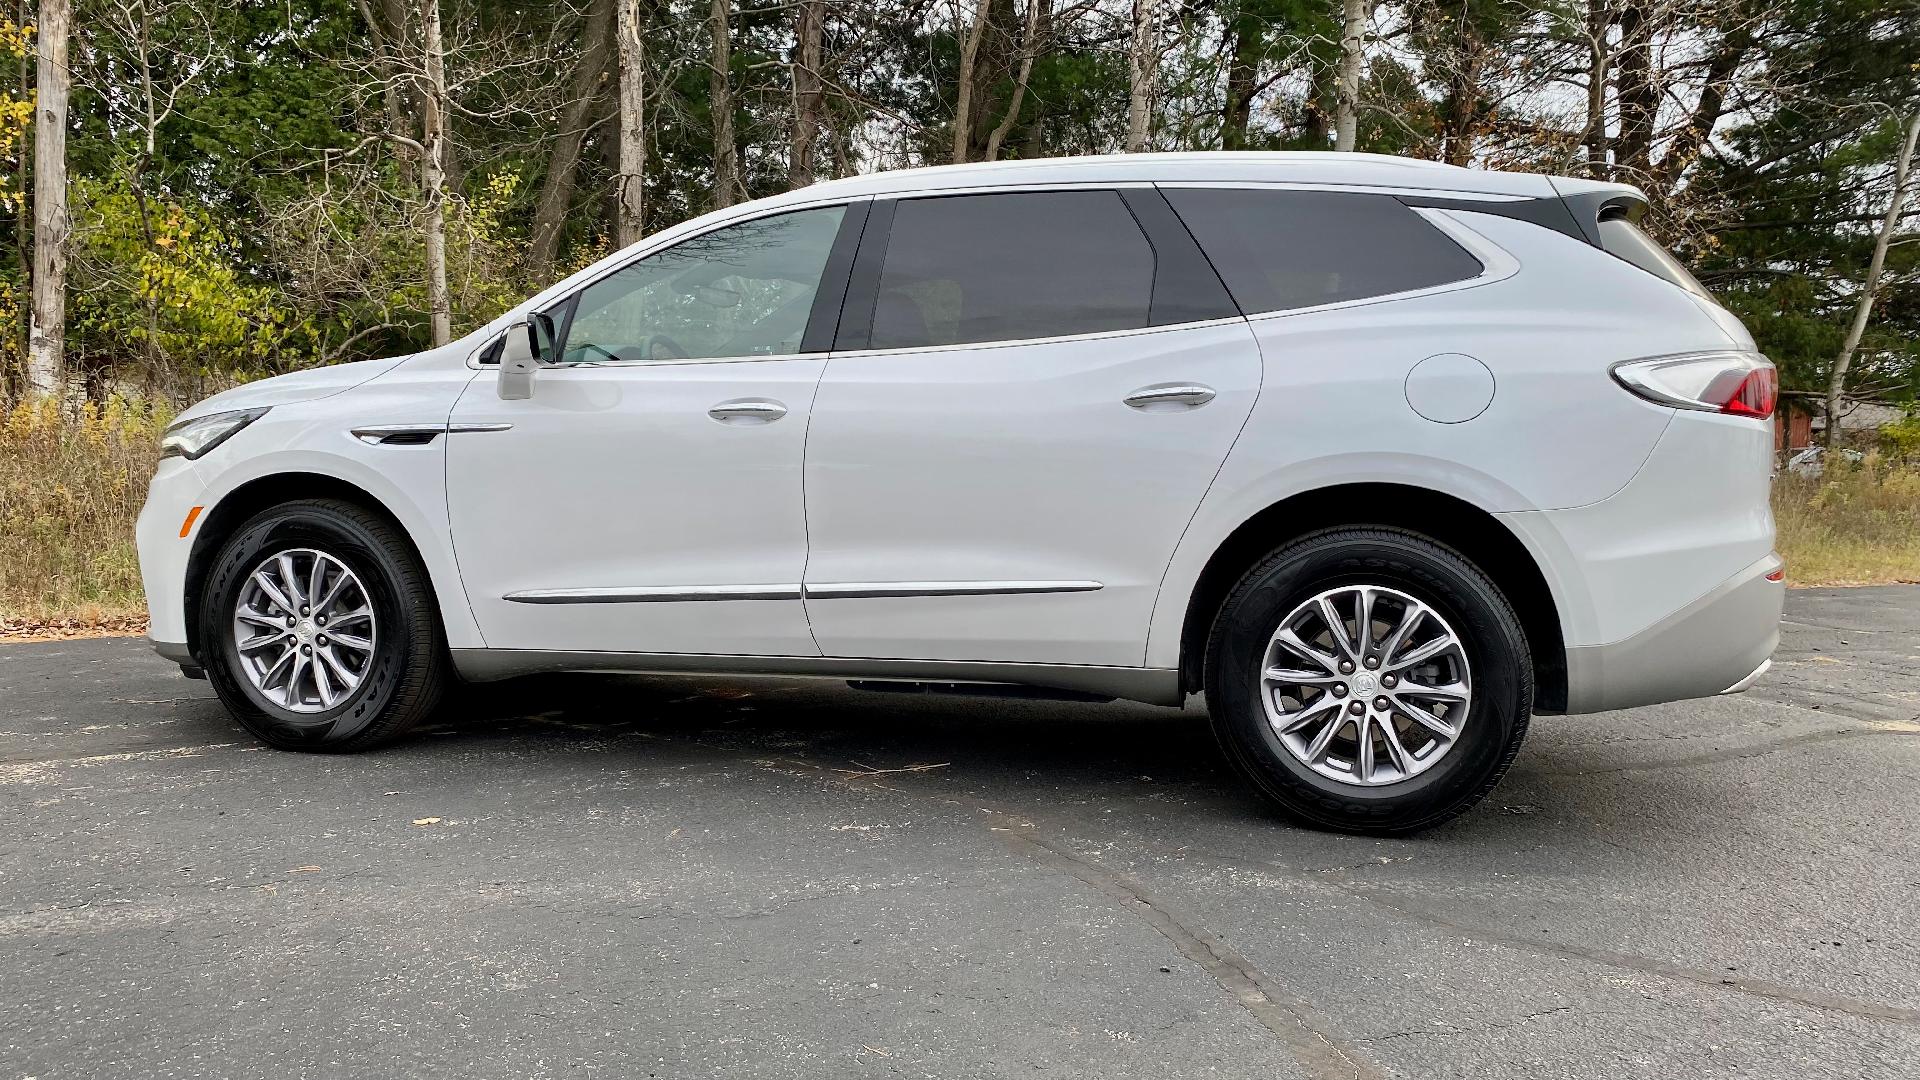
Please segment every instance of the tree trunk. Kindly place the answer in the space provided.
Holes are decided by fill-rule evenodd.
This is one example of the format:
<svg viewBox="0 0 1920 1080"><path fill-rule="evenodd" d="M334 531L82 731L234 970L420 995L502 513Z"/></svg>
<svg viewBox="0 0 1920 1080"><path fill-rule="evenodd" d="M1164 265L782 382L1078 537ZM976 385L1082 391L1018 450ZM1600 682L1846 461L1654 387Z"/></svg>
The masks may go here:
<svg viewBox="0 0 1920 1080"><path fill-rule="evenodd" d="M583 143L606 73L614 6L627 0L592 0L581 28L581 50L546 171L533 214L528 265L531 278L541 285L551 280L574 191L577 169Z"/></svg>
<svg viewBox="0 0 1920 1080"><path fill-rule="evenodd" d="M1335 121L1335 150L1343 152L1355 151L1357 136L1357 103L1361 78L1367 17L1367 0L1343 0L1343 16L1336 90Z"/></svg>
<svg viewBox="0 0 1920 1080"><path fill-rule="evenodd" d="M1158 64L1158 49L1154 31L1155 0L1133 0L1133 19L1131 47L1129 53L1129 125L1125 149L1132 154L1147 150L1152 118L1152 99Z"/></svg>
<svg viewBox="0 0 1920 1080"><path fill-rule="evenodd" d="M962 49L956 89L956 102L952 133L951 163L960 164L968 162L973 122L972 109L976 64L990 15L991 0L977 0L975 17Z"/></svg>
<svg viewBox="0 0 1920 1080"><path fill-rule="evenodd" d="M1825 403L1826 427L1823 438L1829 450L1835 443L1844 395L1846 376L1870 318L1891 240L1900 222L1908 192L1916 143L1920 141L1920 112L1916 112L1908 121L1902 146L1896 159L1894 188L1877 236L1851 324L1831 373Z"/></svg>
<svg viewBox="0 0 1920 1080"><path fill-rule="evenodd" d="M1587 91L1586 124L1583 139L1586 148L1588 176L1603 180L1607 170L1608 142L1606 122L1606 90L1611 59L1609 38L1613 22L1613 14L1606 0L1588 0L1587 31L1589 38L1589 59L1587 77Z"/></svg>
<svg viewBox="0 0 1920 1080"><path fill-rule="evenodd" d="M993 161L998 159L1000 149L1017 121L1025 98L1035 60L1042 49L1041 28L1050 0L1029 0L1028 18L1025 29L1020 62L1010 100L1001 121L989 136L984 160Z"/></svg>
<svg viewBox="0 0 1920 1080"><path fill-rule="evenodd" d="M1671 140L1647 189L1652 199L1666 201L1678 187L1682 176L1698 157L1725 110L1727 90L1755 42L1754 25L1750 22L1744 22L1731 29L1722 37L1710 58L1701 82L1701 93L1686 123Z"/></svg>
<svg viewBox="0 0 1920 1080"><path fill-rule="evenodd" d="M36 120L34 159L34 259L26 391L30 400L59 394L63 375L66 256L65 248L70 226L67 202L66 139L70 85L69 42L72 14L69 0L42 0L39 6Z"/></svg>
<svg viewBox="0 0 1920 1080"><path fill-rule="evenodd" d="M29 191L32 176L31 145L23 141L18 168L11 189L17 211L14 219L16 268L19 282L31 282L33 255ZM37 76L35 57L32 51L24 51L18 59L16 101L31 101ZM29 301L6 331L19 355L27 356L27 344L30 339L32 306ZM15 26L27 26L33 22L33 7L25 0L18 0ZM10 371L4 374L9 383L16 375ZM0 392L8 388L0 385Z"/></svg>
<svg viewBox="0 0 1920 1080"><path fill-rule="evenodd" d="M644 235L644 183L647 153L647 135L645 123L645 61L640 0L616 0L619 6L618 161L616 179L616 244L623 248L639 241Z"/></svg>
<svg viewBox="0 0 1920 1080"><path fill-rule="evenodd" d="M734 105L730 82L730 41L729 20L731 0L712 0L709 27L712 44L710 71L710 106L713 119L714 209L732 206L743 193L734 126Z"/></svg>
<svg viewBox="0 0 1920 1080"><path fill-rule="evenodd" d="M423 152L422 183L426 214L425 237L432 344L437 347L451 341L451 307L447 273L445 218L447 115L447 89L444 70L443 42L438 0L423 0L421 9L422 45L427 82L423 96Z"/></svg>
<svg viewBox="0 0 1920 1080"><path fill-rule="evenodd" d="M793 117L789 161L789 187L795 189L814 183L816 173L814 161L820 134L825 97L821 68L825 0L800 0L796 9L796 32L795 59L792 67Z"/></svg>
<svg viewBox="0 0 1920 1080"><path fill-rule="evenodd" d="M1229 25L1230 38L1220 139L1221 149L1229 151L1244 150L1248 143L1248 131L1260 60L1265 50L1265 26L1258 17L1244 10L1246 5L1242 2Z"/></svg>
<svg viewBox="0 0 1920 1080"><path fill-rule="evenodd" d="M1475 142L1474 127L1477 119L1480 94L1479 74L1483 56L1482 45L1467 31L1462 30L1454 48L1454 69L1448 81L1448 89L1442 124L1442 158L1448 164L1464 167L1471 164Z"/></svg>
<svg viewBox="0 0 1920 1080"><path fill-rule="evenodd" d="M1619 21L1622 31L1622 40L1616 64L1619 132L1615 145L1615 166L1625 173L1624 179L1637 184L1647 184L1651 170L1651 151L1662 92L1653 60L1654 19L1650 0L1631 0L1621 8Z"/></svg>

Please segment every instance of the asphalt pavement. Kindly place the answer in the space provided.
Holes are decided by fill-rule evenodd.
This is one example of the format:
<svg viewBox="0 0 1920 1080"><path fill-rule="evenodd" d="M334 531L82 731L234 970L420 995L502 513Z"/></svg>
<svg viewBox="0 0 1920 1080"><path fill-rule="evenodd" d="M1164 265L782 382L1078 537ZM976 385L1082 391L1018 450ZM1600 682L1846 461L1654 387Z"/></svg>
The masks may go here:
<svg viewBox="0 0 1920 1080"><path fill-rule="evenodd" d="M1774 671L1748 695L1593 716L1540 718L1503 786L1464 819L1412 839L1383 841L1304 831L1274 818L1227 774L1197 709L875 694L819 682L553 677L483 688L409 742L364 756L308 756L260 749L226 717L209 691L128 638L0 646L0 1079L88 1077L1311 1077L1920 1077L1920 587L1794 591Z"/></svg>

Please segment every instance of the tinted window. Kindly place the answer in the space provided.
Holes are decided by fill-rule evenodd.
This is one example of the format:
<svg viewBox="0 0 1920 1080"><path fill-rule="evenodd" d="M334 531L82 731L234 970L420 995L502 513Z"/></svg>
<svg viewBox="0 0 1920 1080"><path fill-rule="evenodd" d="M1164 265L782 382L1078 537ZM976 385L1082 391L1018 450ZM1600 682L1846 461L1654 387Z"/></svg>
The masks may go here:
<svg viewBox="0 0 1920 1080"><path fill-rule="evenodd" d="M1624 217L1602 217L1597 225L1604 250L1669 282L1708 299L1713 297L1675 258L1631 221Z"/></svg>
<svg viewBox="0 0 1920 1080"><path fill-rule="evenodd" d="M897 348L1044 337L1138 328L1148 325L1154 267L1153 250L1118 195L1111 191L1025 193L902 200L896 207L879 282L870 347Z"/></svg>
<svg viewBox="0 0 1920 1080"><path fill-rule="evenodd" d="M585 288L567 331L562 362L648 361L798 353L814 297L844 210L835 206L756 219L702 234L627 266Z"/></svg>
<svg viewBox="0 0 1920 1080"><path fill-rule="evenodd" d="M1430 287L1477 276L1483 270L1478 261L1438 229L1388 195L1247 189L1165 189L1167 197L1209 257L1243 311L1249 314L1347 301Z"/></svg>

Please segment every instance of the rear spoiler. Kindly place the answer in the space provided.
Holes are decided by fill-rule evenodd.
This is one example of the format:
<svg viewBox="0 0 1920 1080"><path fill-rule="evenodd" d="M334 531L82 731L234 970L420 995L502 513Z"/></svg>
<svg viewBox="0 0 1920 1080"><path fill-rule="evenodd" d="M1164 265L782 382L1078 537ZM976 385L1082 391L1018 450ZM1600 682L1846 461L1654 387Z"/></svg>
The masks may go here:
<svg viewBox="0 0 1920 1080"><path fill-rule="evenodd" d="M1642 190L1632 185L1578 178L1551 176L1547 178L1573 219L1580 236L1595 247L1603 247L1598 227L1600 221L1622 218L1637 223L1648 209L1649 200Z"/></svg>
<svg viewBox="0 0 1920 1080"><path fill-rule="evenodd" d="M1637 222L1647 209L1648 201L1643 191L1630 185L1566 177L1546 177L1557 196L1485 201L1422 196L1410 194L1397 196L1398 201L1409 207L1459 210L1496 215L1530 222L1599 248L1603 246L1598 226L1600 221L1621 217Z"/></svg>

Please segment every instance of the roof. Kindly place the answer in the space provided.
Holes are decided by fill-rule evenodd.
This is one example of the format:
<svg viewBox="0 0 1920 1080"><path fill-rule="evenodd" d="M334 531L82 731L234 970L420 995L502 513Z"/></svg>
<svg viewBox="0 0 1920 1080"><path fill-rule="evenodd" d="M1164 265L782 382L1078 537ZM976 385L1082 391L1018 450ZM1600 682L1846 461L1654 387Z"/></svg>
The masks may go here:
<svg viewBox="0 0 1920 1080"><path fill-rule="evenodd" d="M926 167L882 172L823 182L802 190L808 198L837 195L870 195L1031 183L1295 183L1388 188L1526 197L1552 197L1556 192L1543 175L1478 170L1418 159L1363 153L1276 151L1272 152L1196 152L1110 155L1036 159Z"/></svg>

